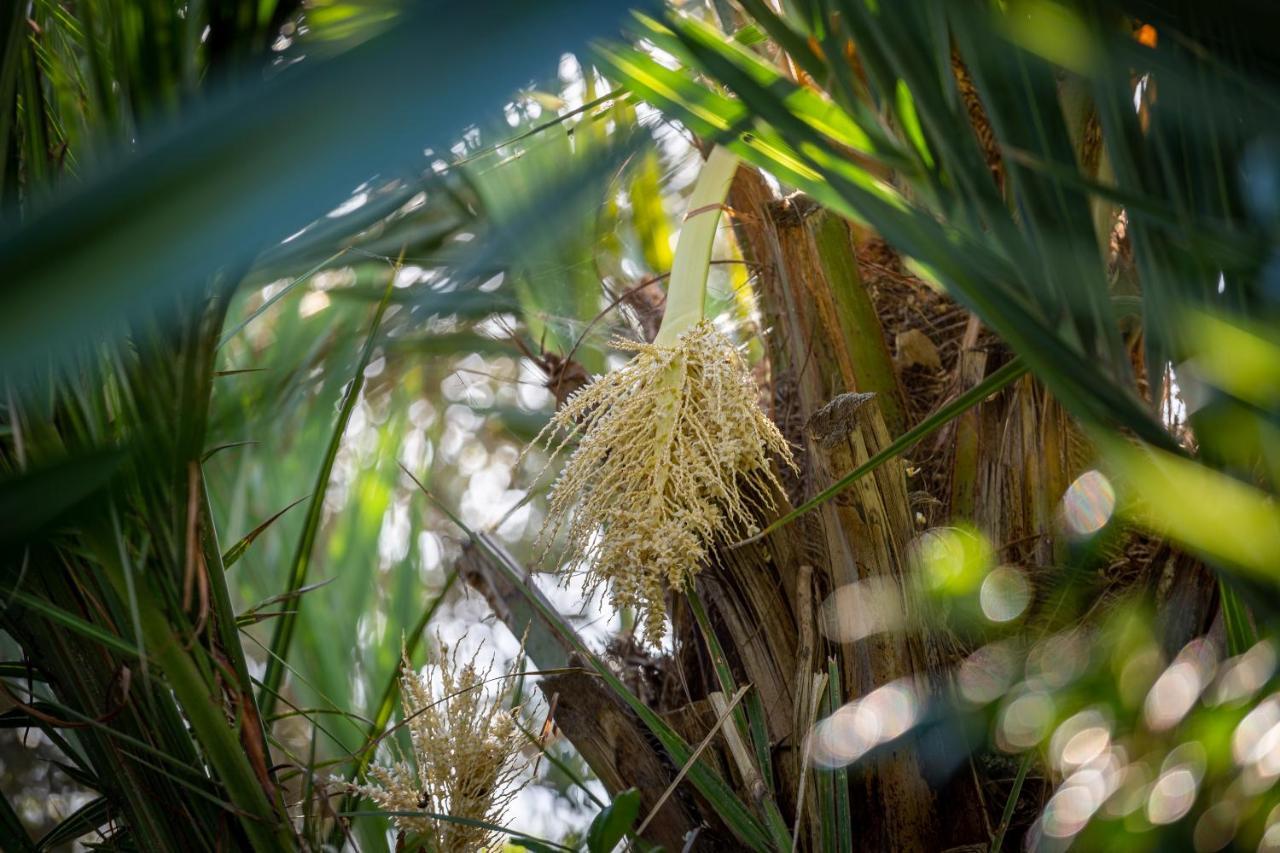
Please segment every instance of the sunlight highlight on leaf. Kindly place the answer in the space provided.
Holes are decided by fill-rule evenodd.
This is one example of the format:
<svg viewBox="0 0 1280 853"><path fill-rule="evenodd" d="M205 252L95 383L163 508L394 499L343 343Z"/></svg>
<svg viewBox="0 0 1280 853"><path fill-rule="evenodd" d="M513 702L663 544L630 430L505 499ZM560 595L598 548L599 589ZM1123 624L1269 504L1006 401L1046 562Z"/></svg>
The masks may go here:
<svg viewBox="0 0 1280 853"><path fill-rule="evenodd" d="M1187 459L1147 446L1108 442L1103 447L1107 465L1123 483L1128 500L1123 510L1126 516L1196 552L1262 579L1275 579L1280 572L1280 508L1270 496L1238 480Z"/></svg>

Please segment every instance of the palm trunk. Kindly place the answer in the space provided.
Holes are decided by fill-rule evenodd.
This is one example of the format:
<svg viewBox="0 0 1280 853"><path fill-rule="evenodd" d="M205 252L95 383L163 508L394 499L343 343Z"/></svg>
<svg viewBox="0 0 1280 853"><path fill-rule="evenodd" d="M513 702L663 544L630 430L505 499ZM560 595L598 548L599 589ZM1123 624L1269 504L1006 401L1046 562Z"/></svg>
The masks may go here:
<svg viewBox="0 0 1280 853"><path fill-rule="evenodd" d="M760 541L736 548L722 542L697 580L697 592L736 685L751 685L764 719L766 781L800 849L981 850L990 844L1011 795L1015 805L1040 792L1034 783L1010 792L1013 761L956 741L954 731L928 726L844 772L815 769L806 753L806 736L817 718L894 681L910 684L921 702L950 700L950 673L970 649L932 618L909 563L910 544L927 526L952 520L970 523L994 544L997 560L1025 568L1035 584L1038 570L1062 563L1056 520L1057 502L1083 468L1088 445L1066 411L1034 380L1026 376L956 419L911 453L883 464L840 495ZM734 231L762 310L769 412L797 453L799 472L781 471L778 517L870 459L939 405L979 384L1012 357L970 314L905 271L898 258L879 241L799 195L778 199L754 169L739 169L729 196ZM574 743L612 794L638 784L647 808L653 808L679 771L637 718L606 691L570 674L542 682L561 732ZM717 718L708 701L724 684L689 608L676 600L670 608L675 626L674 659L626 655L632 687L692 745L705 737ZM1163 611L1180 608L1166 642L1174 649L1203 629L1212 609L1212 583L1201 565L1158 547L1152 553L1119 557L1144 568ZM701 824L695 849L731 849L734 838L709 803L685 783L647 826L645 838L668 847ZM540 667L538 646L554 647L556 628L518 604L528 592L503 587L486 561L470 559L467 575L517 635L533 622L528 646ZM833 594L856 586L882 591L856 617L894 630L871 630L853 642L836 641L821 630L830 613L847 620ZM723 737L716 737L703 757L749 803L761 804L755 772L742 773ZM1170 573L1203 581L1183 586L1169 583ZM1014 828L1034 808L1015 809ZM573 660L552 648L545 660Z"/></svg>

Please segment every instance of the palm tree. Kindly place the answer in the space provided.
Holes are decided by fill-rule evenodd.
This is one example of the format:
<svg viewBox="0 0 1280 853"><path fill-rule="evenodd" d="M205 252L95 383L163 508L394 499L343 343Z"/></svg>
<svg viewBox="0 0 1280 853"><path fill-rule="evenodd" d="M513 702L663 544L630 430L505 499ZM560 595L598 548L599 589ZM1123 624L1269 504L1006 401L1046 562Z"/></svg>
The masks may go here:
<svg viewBox="0 0 1280 853"><path fill-rule="evenodd" d="M413 661L456 576L521 640L547 715L525 735L565 779L601 805L583 840L512 837L528 850L660 845L665 849L963 849L1115 844L1126 833L1171 846L1255 845L1271 833L1270 648L1277 542L1275 227L1275 57L1258 9L1139 2L974 4L839 2L707 4L633 20L624 40L598 44L570 105L537 91L507 103L508 127L486 124L510 95L589 37L616 34L617 9L510 4L460 10L274 5L32 1L0 21L4 216L0 486L8 725L39 728L90 801L35 844L0 797L4 849L43 849L95 830L117 849L376 847L389 825L351 790L410 721L393 724L400 656ZM464 359L490 355L528 386L534 365L556 406L609 365L608 331L661 346L659 280L673 264L661 190L674 147L653 115L709 152L717 144L738 157L715 259L732 292L705 294L706 261L693 279L702 316L723 314L797 463L739 483L756 530L726 528L699 544L707 556L655 603L669 615L669 648L621 632L604 650L534 582L548 562L526 539L467 521L465 489L431 450L406 460L395 443L444 448L463 420L490 457L538 434L546 415L460 390L444 417L429 410ZM404 542L434 523L456 525L465 543L425 596L417 567L380 532L418 499ZM299 311L272 320L270 353L259 344L263 316L296 297ZM597 408L568 403L561 426L599 418ZM401 823L459 819L422 804ZM606 807L578 773L586 766L614 800Z"/></svg>

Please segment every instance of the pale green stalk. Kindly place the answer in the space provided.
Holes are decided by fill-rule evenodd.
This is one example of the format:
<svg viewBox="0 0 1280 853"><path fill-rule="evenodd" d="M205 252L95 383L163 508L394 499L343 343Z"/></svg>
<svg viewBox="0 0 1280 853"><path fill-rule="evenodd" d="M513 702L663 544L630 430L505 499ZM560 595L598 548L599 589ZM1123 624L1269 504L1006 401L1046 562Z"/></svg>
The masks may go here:
<svg viewBox="0 0 1280 853"><path fill-rule="evenodd" d="M738 157L718 145L711 153L697 179L678 239L668 286L664 318L654 343L659 346L673 346L680 335L702 319L711 252L723 205L738 164Z"/></svg>

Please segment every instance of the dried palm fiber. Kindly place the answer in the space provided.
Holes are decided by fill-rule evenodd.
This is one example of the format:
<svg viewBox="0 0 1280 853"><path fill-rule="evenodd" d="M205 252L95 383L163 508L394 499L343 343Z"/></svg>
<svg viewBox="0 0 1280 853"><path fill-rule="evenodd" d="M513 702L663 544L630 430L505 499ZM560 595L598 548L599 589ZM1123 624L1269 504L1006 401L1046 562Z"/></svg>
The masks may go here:
<svg viewBox="0 0 1280 853"><path fill-rule="evenodd" d="M970 74L958 51L953 49L951 57L952 71L964 106L969 118L971 127L977 138L988 167L998 188L1003 191L1004 183L1004 164L999 142L992 127L988 114Z"/></svg>
<svg viewBox="0 0 1280 853"><path fill-rule="evenodd" d="M462 853L489 848L497 843L499 834L478 826L430 816L435 814L499 825L511 801L527 781L527 761L521 754L527 741L518 724L519 709L507 708L515 683L515 678L500 679L502 686L494 696L486 692L493 667L477 665L478 651L465 661L438 637L433 669L439 674L439 690L434 692L428 674L416 674L406 656L401 668L401 695L405 724L410 732L415 762L398 761L389 766L371 766L369 783L351 787L390 813L397 829L423 836L431 849L443 853Z"/></svg>
<svg viewBox="0 0 1280 853"><path fill-rule="evenodd" d="M712 243L737 160L723 148L715 148L698 178L676 249L663 322L653 344L617 341L614 346L637 353L626 366L596 379L573 395L554 417L538 440L558 452L575 439L577 444L552 488L548 521L541 538L544 555L561 531L567 535L560 565L565 573L585 563L589 590L607 585L614 607L634 607L642 614L645 639L656 644L663 636L667 592L688 589L718 534L750 534L754 517L773 506L770 496L781 488L771 467L772 455L794 465L789 446L758 405L758 393L747 365L731 341L702 316Z"/></svg>

